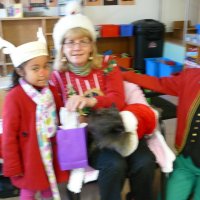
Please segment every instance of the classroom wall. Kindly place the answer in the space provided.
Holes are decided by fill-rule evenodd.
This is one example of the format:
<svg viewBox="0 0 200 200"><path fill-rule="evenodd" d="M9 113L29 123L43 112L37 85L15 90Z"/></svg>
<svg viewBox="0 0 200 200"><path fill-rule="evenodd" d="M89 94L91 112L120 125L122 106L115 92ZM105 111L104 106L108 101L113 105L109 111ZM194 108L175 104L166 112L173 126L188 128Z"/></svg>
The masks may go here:
<svg viewBox="0 0 200 200"><path fill-rule="evenodd" d="M137 20L142 19L152 19L159 20L159 12L160 0L136 0L136 4L134 5L127 5L119 6L121 5L111 6L86 6L84 9L85 14L90 17L95 24L99 24L120 23L130 23Z"/></svg>
<svg viewBox="0 0 200 200"><path fill-rule="evenodd" d="M153 19L158 20L164 23L166 27L167 32L173 31L172 30L173 21L185 20L185 16L186 6L189 2L190 6L189 11L189 18L192 22L193 25L200 23L200 0L135 0L135 5L127 5L105 6L85 6L84 9L85 14L89 16L95 24L100 24L119 23L121 24L126 23L130 23L137 20L142 19ZM52 0L50 4L55 7L50 7L48 9L44 8L33 8L31 12L39 11L43 12L46 16L59 15L59 8L54 6L58 3L55 3L59 0ZM25 11L29 11L28 7L30 0L19 0L25 6ZM16 0L0 0L0 2L4 2L11 3Z"/></svg>
<svg viewBox="0 0 200 200"><path fill-rule="evenodd" d="M91 18L94 24L102 24L117 23L115 24L124 23L130 23L136 20L143 19L148 19L146 18L152 19L159 20L159 12L160 0L136 0L136 4L134 5L125 5L99 6L84 6L83 10L84 14ZM58 10L60 9L53 7L49 7L49 9L39 8L32 8L32 12L39 11L43 12L44 14L49 16L54 15L58 15ZM28 8L25 8L25 11L28 11Z"/></svg>
<svg viewBox="0 0 200 200"><path fill-rule="evenodd" d="M136 1L135 5L124 5L102 6L85 6L83 10L86 15L90 17L94 24L98 24L121 23L119 24L129 23L141 19L153 19L158 20L162 22L166 25L166 29L168 32L172 31L172 27L173 21L185 20L185 16L186 2L189 0L134 0ZM200 18L199 4L200 0L190 0L190 4L189 17L191 21L195 24L199 21L198 18ZM38 10L44 12L45 15L58 15L58 8L50 7L49 9L39 8L33 8L33 12ZM28 1L24 0L22 1Z"/></svg>
<svg viewBox="0 0 200 200"><path fill-rule="evenodd" d="M184 20L185 10L185 0L162 0L161 13L161 18L160 20L166 25L166 29L168 32L172 31L173 21L180 21Z"/></svg>
<svg viewBox="0 0 200 200"><path fill-rule="evenodd" d="M189 18L194 26L195 24L200 23L199 18L198 20L200 11L200 7L199 3L200 5L200 0L190 0L189 11Z"/></svg>

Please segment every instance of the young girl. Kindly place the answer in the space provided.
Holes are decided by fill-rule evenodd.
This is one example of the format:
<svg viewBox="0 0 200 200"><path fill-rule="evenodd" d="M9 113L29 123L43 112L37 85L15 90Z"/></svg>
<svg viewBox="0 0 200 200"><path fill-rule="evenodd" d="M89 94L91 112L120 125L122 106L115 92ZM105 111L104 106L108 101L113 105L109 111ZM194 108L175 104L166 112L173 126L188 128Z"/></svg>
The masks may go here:
<svg viewBox="0 0 200 200"><path fill-rule="evenodd" d="M91 109L110 108L114 103L121 112L126 105L125 100L124 87L121 73L117 65L112 61L103 60L103 57L97 54L96 45L96 39L95 28L89 19L85 16L81 14L77 4L70 3L68 9L68 15L60 19L54 28L53 35L56 51L57 52L54 66L57 71L52 72L52 81L57 88L58 92L63 98L63 102L66 102L66 108L70 111L82 110L85 115ZM138 125L137 133L142 133L139 135L140 141L137 150L132 153L127 157L124 157L115 151L108 148L99 149L93 153L89 158L89 162L92 167L99 170L98 182L100 190L100 196L101 200L121 200L121 193L127 174L130 181L131 194L127 194L127 200L135 199L136 200L152 200L152 189L155 165L155 157L146 145L146 142L142 135L146 132L151 132L155 127L155 117L153 111L148 107L144 105L136 105L134 107L135 120ZM149 116L143 117L142 111L148 110ZM149 123L145 120L150 118ZM75 198L78 199L78 194Z"/></svg>
<svg viewBox="0 0 200 200"><path fill-rule="evenodd" d="M59 200L61 199L58 190L57 183L66 181L67 177L67 172L60 171L57 161L56 155L55 136L57 122L56 111L62 106L62 102L52 86L47 84L50 72L50 68L48 64L48 54L46 42L40 29L38 32L38 41L27 43L17 47L2 39L0 39L0 47L7 47L3 49L5 54L10 54L14 66L13 81L12 88L6 97L3 109L3 134L2 138L3 170L4 176L10 177L13 184L20 189L20 199L25 200L34 200L37 192L40 192L42 199L50 199Z"/></svg>

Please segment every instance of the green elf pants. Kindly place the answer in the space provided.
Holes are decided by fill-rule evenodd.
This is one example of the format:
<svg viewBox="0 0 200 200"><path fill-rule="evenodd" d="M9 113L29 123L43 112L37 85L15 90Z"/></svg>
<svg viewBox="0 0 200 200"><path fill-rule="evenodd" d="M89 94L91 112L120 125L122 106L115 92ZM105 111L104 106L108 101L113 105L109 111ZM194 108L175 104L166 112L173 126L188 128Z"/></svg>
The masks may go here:
<svg viewBox="0 0 200 200"><path fill-rule="evenodd" d="M174 164L174 169L172 173L170 175L167 183L166 194L166 200L188 200L189 197L192 191L194 193L193 200L200 200L200 168L196 167L193 163L190 157L186 158L185 158L181 155L178 155Z"/></svg>

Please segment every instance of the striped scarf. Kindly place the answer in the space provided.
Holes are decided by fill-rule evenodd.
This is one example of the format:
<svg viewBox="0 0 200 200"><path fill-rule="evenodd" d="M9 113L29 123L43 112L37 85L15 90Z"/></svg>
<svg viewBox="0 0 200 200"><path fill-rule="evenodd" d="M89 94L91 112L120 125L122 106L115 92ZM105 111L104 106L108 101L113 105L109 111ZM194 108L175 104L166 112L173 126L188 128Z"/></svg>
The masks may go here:
<svg viewBox="0 0 200 200"><path fill-rule="evenodd" d="M91 71L91 62L89 62L85 65L80 67L77 67L73 65L70 63L68 63L69 70L77 75L83 76L87 76Z"/></svg>

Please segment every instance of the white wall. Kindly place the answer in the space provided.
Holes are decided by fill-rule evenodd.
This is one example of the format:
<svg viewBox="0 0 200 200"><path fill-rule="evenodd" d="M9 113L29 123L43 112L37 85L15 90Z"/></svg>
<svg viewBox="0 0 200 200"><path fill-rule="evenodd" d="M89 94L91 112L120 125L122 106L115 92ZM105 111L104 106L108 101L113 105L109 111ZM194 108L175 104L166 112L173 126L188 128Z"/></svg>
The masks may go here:
<svg viewBox="0 0 200 200"><path fill-rule="evenodd" d="M161 16L161 20L166 26L166 30L171 32L172 28L173 21L181 21L185 20L186 15L191 22L193 26L194 25L198 23L200 23L200 0L162 0Z"/></svg>
<svg viewBox="0 0 200 200"><path fill-rule="evenodd" d="M172 25L173 21L184 20L185 18L185 10L186 0L136 0L136 5L127 5L119 6L121 5L111 6L84 6L84 13L91 18L94 24L105 24L114 23L118 24L129 23L141 19L153 19L158 20L162 22L166 25L166 31L172 31ZM193 24L200 23L200 0L190 0L189 18ZM43 11L47 15L58 15L58 8L42 9L44 8L36 9L34 7L33 11L38 10Z"/></svg>
<svg viewBox="0 0 200 200"><path fill-rule="evenodd" d="M130 23L137 20L142 19L152 19L159 20L159 12L160 0L136 0L136 4L134 5L125 5L99 6L85 6L83 10L85 14L86 15L90 17L94 24L104 24L115 23L117 24ZM33 8L33 12L37 11L41 11L46 15L57 15L58 13L58 9L56 8L50 7L49 9L39 8Z"/></svg>
<svg viewBox="0 0 200 200"><path fill-rule="evenodd" d="M158 20L159 18L159 5L160 0L136 0L136 4L134 5L126 5L120 6L121 5L112 6L86 6L84 9L85 14L91 18L95 24L99 24L118 23L116 24L130 23L137 20L142 19L153 19Z"/></svg>
<svg viewBox="0 0 200 200"><path fill-rule="evenodd" d="M161 21L166 24L166 29L167 31L171 31L172 29L172 25L173 21L179 21L184 20L185 10L185 0L162 0L161 17Z"/></svg>
<svg viewBox="0 0 200 200"><path fill-rule="evenodd" d="M196 23L200 23L200 18L199 20L200 16L199 17L200 13L200 0L190 0L189 15L189 17L188 17L191 21L193 25L198 24Z"/></svg>

